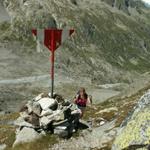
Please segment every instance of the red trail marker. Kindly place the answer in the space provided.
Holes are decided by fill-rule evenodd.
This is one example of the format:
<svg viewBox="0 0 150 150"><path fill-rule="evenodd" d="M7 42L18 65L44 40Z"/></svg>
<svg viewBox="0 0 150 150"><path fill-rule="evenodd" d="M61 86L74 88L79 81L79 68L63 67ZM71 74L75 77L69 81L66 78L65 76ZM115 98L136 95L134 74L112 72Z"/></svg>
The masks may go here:
<svg viewBox="0 0 150 150"><path fill-rule="evenodd" d="M51 63L51 72L50 70L51 76L51 97L53 97L54 87L54 66L55 50L68 38L73 34L74 30L72 29L69 30L65 29L64 30L60 29L34 29L33 28L32 33L35 37L36 35L36 39L45 46L51 53L51 59L50 57Z"/></svg>

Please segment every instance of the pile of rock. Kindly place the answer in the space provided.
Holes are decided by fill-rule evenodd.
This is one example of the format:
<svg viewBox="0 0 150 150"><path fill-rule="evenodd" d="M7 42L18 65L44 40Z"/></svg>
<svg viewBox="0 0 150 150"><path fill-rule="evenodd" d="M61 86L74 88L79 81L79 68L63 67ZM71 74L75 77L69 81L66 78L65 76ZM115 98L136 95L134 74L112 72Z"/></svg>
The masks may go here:
<svg viewBox="0 0 150 150"><path fill-rule="evenodd" d="M50 94L46 94L42 93L36 97L32 100L27 102L21 109L20 113L20 117L15 121L15 125L19 126L18 127L16 134L16 141L14 142L14 146L17 144L25 142L30 142L39 138L47 133L52 133L57 134L62 137L70 137L73 132L77 131L79 123L80 111L77 110L75 106L68 101L65 101L60 95L54 94L53 98L50 97Z"/></svg>

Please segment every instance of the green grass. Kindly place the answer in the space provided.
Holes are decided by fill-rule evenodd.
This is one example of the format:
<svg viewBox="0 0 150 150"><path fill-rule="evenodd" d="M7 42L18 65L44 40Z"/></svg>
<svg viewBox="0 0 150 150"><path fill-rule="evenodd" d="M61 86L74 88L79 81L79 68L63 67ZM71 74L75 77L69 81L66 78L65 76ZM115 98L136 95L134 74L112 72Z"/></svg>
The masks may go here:
<svg viewBox="0 0 150 150"><path fill-rule="evenodd" d="M8 125L4 123L7 122L15 120L17 117L18 119L19 114L18 113L14 113L12 114L4 115L0 115L0 144L4 144L4 143L8 146L8 150L11 148L9 147L12 147L13 142L14 144L15 139L15 135L16 127L12 125Z"/></svg>
<svg viewBox="0 0 150 150"><path fill-rule="evenodd" d="M1 23L0 24L0 31L5 31L9 29L10 27L10 23L6 21Z"/></svg>
<svg viewBox="0 0 150 150"><path fill-rule="evenodd" d="M0 115L0 122L3 121L8 121L17 119L19 117L19 113L14 113L10 114Z"/></svg>
<svg viewBox="0 0 150 150"><path fill-rule="evenodd" d="M52 135L48 135L40 139L30 143L26 143L18 145L11 150L34 150L34 149L38 150L42 150L50 148L51 146L57 142L58 142L58 138L56 136Z"/></svg>
<svg viewBox="0 0 150 150"><path fill-rule="evenodd" d="M14 126L8 125L0 125L0 144L4 144L4 143L8 146L8 150L11 148L13 143L14 143L15 139L15 132L16 128Z"/></svg>

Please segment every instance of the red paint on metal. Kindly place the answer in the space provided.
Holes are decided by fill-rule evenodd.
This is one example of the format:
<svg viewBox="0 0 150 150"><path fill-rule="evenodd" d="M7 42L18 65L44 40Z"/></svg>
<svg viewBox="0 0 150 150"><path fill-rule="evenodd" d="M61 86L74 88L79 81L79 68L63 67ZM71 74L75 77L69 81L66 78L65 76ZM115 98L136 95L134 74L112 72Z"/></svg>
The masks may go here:
<svg viewBox="0 0 150 150"><path fill-rule="evenodd" d="M55 51L62 43L62 34L63 30L59 29L45 29L44 32L44 45L51 51ZM37 30L35 29L33 29L32 32L34 36L37 36ZM69 32L70 37L74 31L72 28Z"/></svg>
<svg viewBox="0 0 150 150"><path fill-rule="evenodd" d="M33 28L32 33L34 36L37 36L37 31L38 30L34 29Z"/></svg>
<svg viewBox="0 0 150 150"><path fill-rule="evenodd" d="M53 39L52 35L52 31L54 30L45 29L44 32L44 44L50 51L52 47L51 48L52 45L51 44Z"/></svg>
<svg viewBox="0 0 150 150"><path fill-rule="evenodd" d="M70 31L70 37L74 32L74 30L72 28Z"/></svg>
<svg viewBox="0 0 150 150"><path fill-rule="evenodd" d="M45 32L45 36L44 43L47 48L51 51L55 51L61 44L61 40L62 30L54 29L46 29Z"/></svg>

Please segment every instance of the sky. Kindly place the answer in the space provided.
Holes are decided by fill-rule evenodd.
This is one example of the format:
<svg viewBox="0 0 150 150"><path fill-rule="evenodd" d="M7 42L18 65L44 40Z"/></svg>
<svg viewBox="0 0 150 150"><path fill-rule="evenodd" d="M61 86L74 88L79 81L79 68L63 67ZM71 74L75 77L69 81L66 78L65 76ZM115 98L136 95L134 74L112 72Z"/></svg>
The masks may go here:
<svg viewBox="0 0 150 150"><path fill-rule="evenodd" d="M143 1L149 4L150 4L150 0L141 0Z"/></svg>

